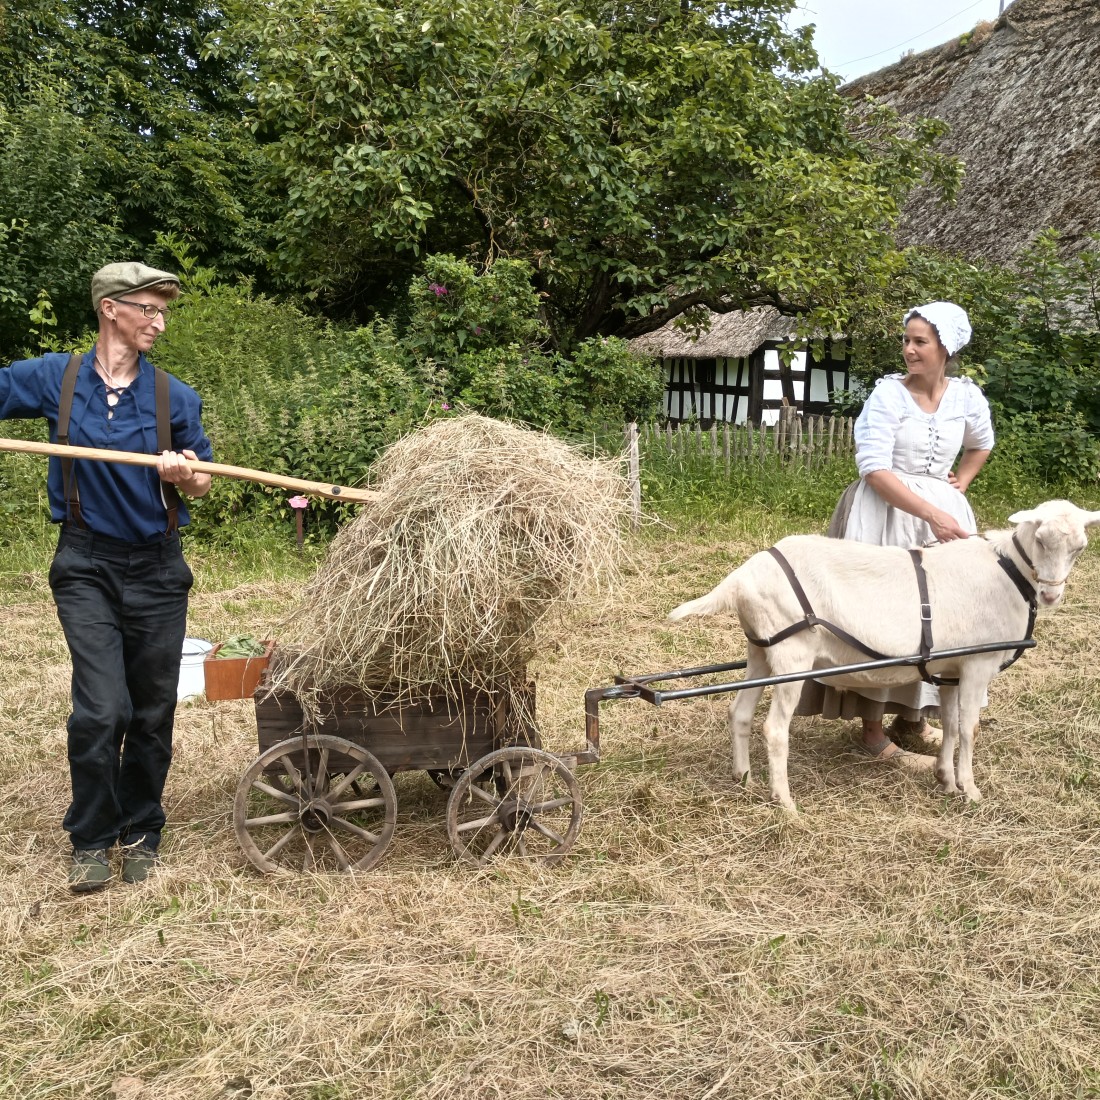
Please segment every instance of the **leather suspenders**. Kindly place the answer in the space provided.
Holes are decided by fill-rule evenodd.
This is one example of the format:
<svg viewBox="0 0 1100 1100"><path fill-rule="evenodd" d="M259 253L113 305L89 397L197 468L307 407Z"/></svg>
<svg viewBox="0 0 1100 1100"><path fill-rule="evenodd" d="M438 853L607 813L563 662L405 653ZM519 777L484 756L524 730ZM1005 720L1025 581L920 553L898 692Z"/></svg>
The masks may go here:
<svg viewBox="0 0 1100 1100"><path fill-rule="evenodd" d="M73 353L66 367L61 384L57 429L57 443L69 446L69 427L77 377L82 358L81 354ZM172 449L170 413L169 376L159 368L154 368L157 445L158 453ZM61 462L63 489L69 521L82 528L86 526L82 517L73 458L62 457ZM161 481L162 498L167 514L166 534L171 534L178 529L178 511L180 499L177 489L173 484Z"/></svg>

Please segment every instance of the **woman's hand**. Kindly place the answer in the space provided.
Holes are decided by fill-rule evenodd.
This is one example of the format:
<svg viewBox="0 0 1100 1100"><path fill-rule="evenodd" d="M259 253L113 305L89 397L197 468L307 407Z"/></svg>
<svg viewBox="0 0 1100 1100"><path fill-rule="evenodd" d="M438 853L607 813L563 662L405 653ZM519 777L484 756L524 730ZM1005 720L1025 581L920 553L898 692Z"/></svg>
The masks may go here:
<svg viewBox="0 0 1100 1100"><path fill-rule="evenodd" d="M970 537L970 533L959 524L957 520L948 513L943 511L935 511L926 521L931 529L937 541L941 543Z"/></svg>

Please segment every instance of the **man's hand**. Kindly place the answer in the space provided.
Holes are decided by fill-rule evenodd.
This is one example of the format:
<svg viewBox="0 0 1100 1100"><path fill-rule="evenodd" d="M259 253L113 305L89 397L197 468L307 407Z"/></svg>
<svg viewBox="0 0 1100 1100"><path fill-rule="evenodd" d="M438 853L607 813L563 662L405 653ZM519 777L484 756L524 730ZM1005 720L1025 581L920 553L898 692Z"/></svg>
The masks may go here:
<svg viewBox="0 0 1100 1100"><path fill-rule="evenodd" d="M211 478L209 474L195 472L189 464L190 461L198 461L198 457L193 450L184 449L180 452L167 450L158 455L157 468L158 474L161 480L171 483L191 497L201 497L209 490Z"/></svg>

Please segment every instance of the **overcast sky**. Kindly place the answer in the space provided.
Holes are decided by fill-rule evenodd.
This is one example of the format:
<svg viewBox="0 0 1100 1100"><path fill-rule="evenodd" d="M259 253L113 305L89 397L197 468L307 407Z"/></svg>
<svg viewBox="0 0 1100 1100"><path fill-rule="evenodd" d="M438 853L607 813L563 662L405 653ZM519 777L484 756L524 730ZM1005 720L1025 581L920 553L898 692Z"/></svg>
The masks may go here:
<svg viewBox="0 0 1100 1100"><path fill-rule="evenodd" d="M798 7L789 20L790 27L816 23L815 44L822 64L848 81L896 62L907 50L919 52L944 43L973 28L980 21L997 19L1002 0L839 0L799 0Z"/></svg>

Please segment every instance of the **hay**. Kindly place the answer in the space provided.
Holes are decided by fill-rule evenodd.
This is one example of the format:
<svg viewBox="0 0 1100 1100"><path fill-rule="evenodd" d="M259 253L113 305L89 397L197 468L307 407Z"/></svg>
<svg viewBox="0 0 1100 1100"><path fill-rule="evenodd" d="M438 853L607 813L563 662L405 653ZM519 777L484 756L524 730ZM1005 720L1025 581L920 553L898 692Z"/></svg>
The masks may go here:
<svg viewBox="0 0 1100 1100"><path fill-rule="evenodd" d="M584 592L614 583L620 554L622 521L629 508L629 491L618 461L590 459L578 449L548 435L473 414L434 422L391 446L373 468L380 497L338 535L297 608L280 630L282 657L273 664L271 687L293 691L309 711L323 692L352 686L373 697L392 693L403 699L427 694L433 686L456 683L482 689L518 682L539 646L536 628L550 612L562 609Z"/></svg>

